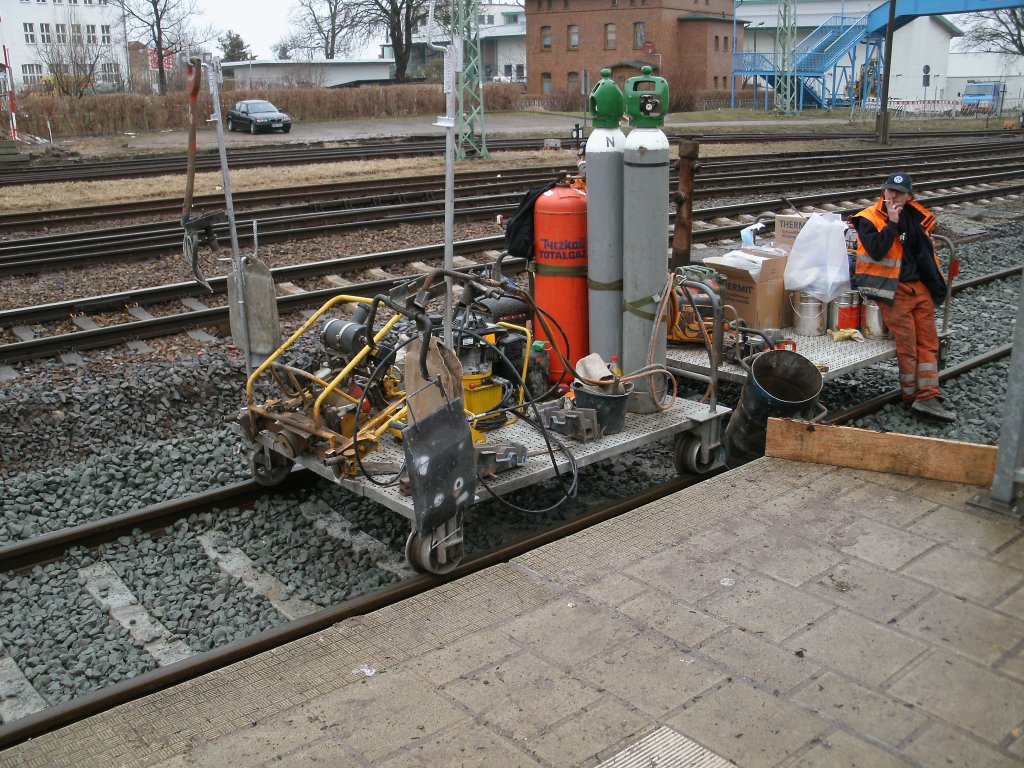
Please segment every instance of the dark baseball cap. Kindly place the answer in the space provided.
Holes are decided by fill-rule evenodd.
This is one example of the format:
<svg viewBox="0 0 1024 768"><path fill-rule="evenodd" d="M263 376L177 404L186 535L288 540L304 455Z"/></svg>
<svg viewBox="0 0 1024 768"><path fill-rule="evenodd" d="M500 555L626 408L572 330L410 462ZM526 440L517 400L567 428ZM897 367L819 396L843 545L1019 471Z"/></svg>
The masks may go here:
<svg viewBox="0 0 1024 768"><path fill-rule="evenodd" d="M894 172L887 180L882 189L893 189L901 192L908 193L912 192L912 178L909 174L902 172Z"/></svg>

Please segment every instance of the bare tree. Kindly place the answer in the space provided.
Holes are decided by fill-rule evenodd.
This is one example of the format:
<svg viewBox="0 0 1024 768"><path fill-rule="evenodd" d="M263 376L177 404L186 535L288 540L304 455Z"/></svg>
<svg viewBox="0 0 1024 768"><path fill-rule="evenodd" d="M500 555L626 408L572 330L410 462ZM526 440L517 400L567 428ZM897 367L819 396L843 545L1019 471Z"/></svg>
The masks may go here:
<svg viewBox="0 0 1024 768"><path fill-rule="evenodd" d="M290 9L289 20L296 30L281 43L289 43L291 51L304 53L306 58L321 56L329 60L348 53L353 21L347 9L345 0L298 0Z"/></svg>
<svg viewBox="0 0 1024 768"><path fill-rule="evenodd" d="M407 83L414 27L426 21L430 0L298 0L292 7L291 21L299 30L307 47L315 45L329 58L361 48L374 40L385 38L391 46L395 61L395 81ZM439 22L443 22L442 14L438 8Z"/></svg>
<svg viewBox="0 0 1024 768"><path fill-rule="evenodd" d="M116 56L113 51L109 27L82 24L75 8L68 8L66 14L55 19L54 23L40 24L40 38L35 49L37 62L43 65L48 75L46 83L53 92L65 95L79 97L96 88L101 81L111 79L118 69Z"/></svg>
<svg viewBox="0 0 1024 768"><path fill-rule="evenodd" d="M197 0L111 0L111 4L119 10L128 31L157 52L158 92L162 95L167 93L168 77L164 55L173 57L195 50L216 37L210 28L198 29L194 24L202 12L198 10Z"/></svg>
<svg viewBox="0 0 1024 768"><path fill-rule="evenodd" d="M960 39L958 47L980 51L1001 53L1019 56L1024 56L1024 8L1020 6L992 11L981 11L958 17L965 29L965 35Z"/></svg>

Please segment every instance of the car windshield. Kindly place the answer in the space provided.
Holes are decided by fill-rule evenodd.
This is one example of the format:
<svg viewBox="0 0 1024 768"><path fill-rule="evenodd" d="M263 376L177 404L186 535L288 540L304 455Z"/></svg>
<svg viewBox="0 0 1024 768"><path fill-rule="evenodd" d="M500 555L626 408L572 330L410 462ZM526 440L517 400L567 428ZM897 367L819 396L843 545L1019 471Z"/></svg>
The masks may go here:
<svg viewBox="0 0 1024 768"><path fill-rule="evenodd" d="M251 113L259 113L276 112L280 111L271 103L266 101L258 101L249 103L248 111Z"/></svg>

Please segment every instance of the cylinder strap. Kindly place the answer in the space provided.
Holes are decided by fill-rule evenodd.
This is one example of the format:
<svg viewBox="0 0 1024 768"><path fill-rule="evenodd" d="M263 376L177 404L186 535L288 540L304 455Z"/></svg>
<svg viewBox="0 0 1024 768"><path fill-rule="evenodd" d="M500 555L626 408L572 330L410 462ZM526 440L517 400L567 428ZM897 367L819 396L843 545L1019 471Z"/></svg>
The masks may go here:
<svg viewBox="0 0 1024 768"><path fill-rule="evenodd" d="M623 281L621 278L615 281L606 283L596 281L592 279L588 278L588 288L592 290L596 290L600 291L604 290L611 291L621 291L623 288Z"/></svg>
<svg viewBox="0 0 1024 768"><path fill-rule="evenodd" d="M574 277L587 277L587 265L571 266L554 265L545 263L538 263L535 259L529 266L529 271L541 276Z"/></svg>
<svg viewBox="0 0 1024 768"><path fill-rule="evenodd" d="M656 317L655 313L643 311L640 308L652 303L656 305L661 301L661 294L654 295L640 298L631 302L623 302L623 310L639 318L650 321L654 321ZM662 321L667 323L667 317L663 317Z"/></svg>

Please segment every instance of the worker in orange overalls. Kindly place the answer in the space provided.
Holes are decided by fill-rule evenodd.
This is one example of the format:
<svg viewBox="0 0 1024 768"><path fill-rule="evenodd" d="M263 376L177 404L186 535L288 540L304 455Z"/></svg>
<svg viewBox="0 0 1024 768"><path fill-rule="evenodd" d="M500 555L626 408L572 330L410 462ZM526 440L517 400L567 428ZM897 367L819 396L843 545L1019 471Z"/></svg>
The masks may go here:
<svg viewBox="0 0 1024 768"><path fill-rule="evenodd" d="M861 294L878 301L883 320L895 338L902 398L914 412L949 422L957 420L955 414L941 405L938 366L939 341L935 321L935 306L942 304L947 295L947 287L930 234L936 223L934 215L914 200L911 175L897 171L886 180L880 201L852 217L850 224L858 233L855 282Z"/></svg>
<svg viewBox="0 0 1024 768"><path fill-rule="evenodd" d="M586 192L586 147L585 143L580 143L577 153L577 162L578 176L569 176L570 182L570 187Z"/></svg>

